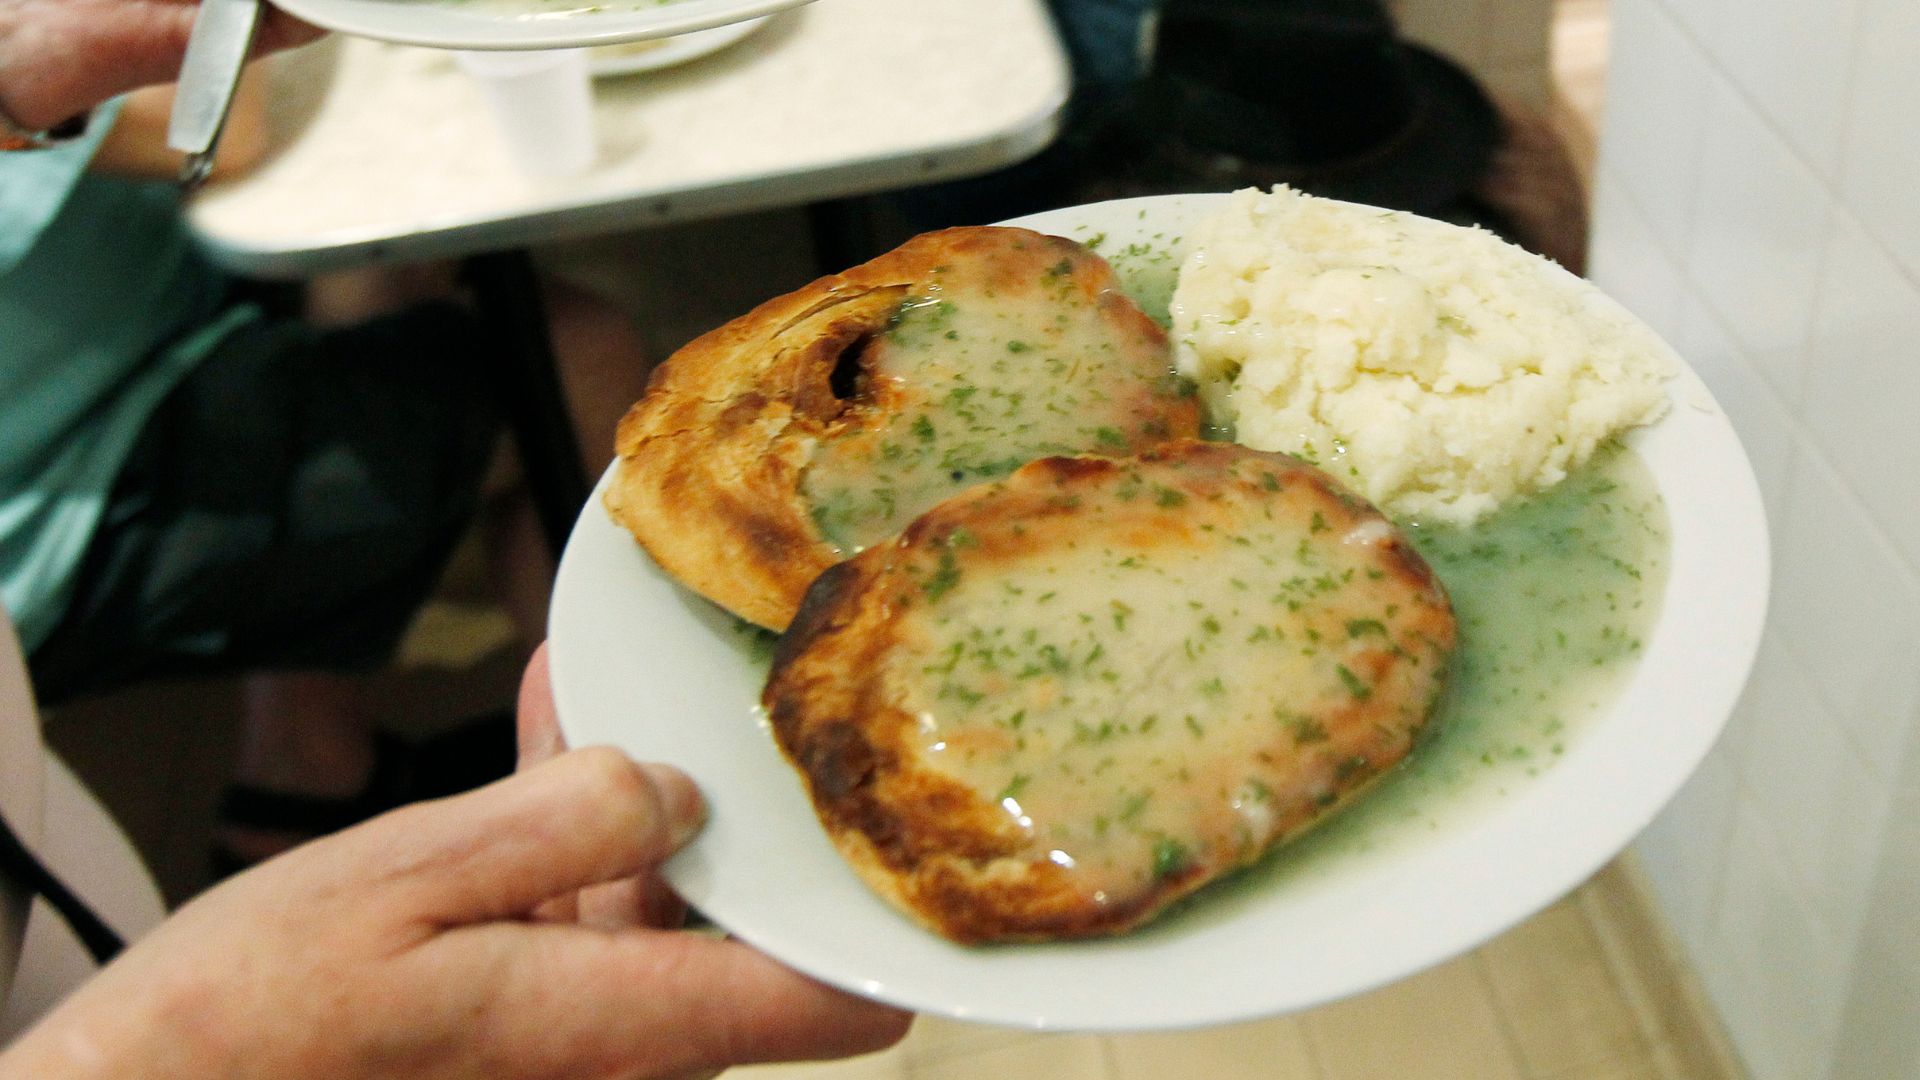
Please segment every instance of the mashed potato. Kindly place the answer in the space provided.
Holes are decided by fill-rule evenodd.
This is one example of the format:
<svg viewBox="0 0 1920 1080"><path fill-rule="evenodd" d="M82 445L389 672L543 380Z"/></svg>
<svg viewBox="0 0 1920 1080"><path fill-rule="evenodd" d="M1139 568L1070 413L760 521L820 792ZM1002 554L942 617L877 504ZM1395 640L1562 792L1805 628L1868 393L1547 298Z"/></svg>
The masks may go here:
<svg viewBox="0 0 1920 1080"><path fill-rule="evenodd" d="M1327 468L1393 515L1427 521L1468 524L1509 498L1554 486L1610 435L1660 416L1671 366L1665 346L1595 289L1488 233L1409 215L1317 199L1280 188L1265 194L1249 188L1192 232L1171 307L1177 368L1198 382L1216 420L1231 426L1243 445L1298 454Z"/></svg>

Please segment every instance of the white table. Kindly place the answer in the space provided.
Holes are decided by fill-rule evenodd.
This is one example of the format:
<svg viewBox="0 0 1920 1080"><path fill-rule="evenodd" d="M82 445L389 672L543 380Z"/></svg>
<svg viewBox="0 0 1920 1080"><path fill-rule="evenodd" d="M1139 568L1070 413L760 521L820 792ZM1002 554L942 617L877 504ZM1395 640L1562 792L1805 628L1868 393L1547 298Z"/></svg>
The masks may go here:
<svg viewBox="0 0 1920 1080"><path fill-rule="evenodd" d="M279 59L277 150L265 166L239 181L203 190L190 208L190 222L219 263L260 277L292 277L371 262L417 260L515 248L538 242L871 192L983 172L1029 157L1053 139L1070 84L1065 57L1041 0L820 0L773 18L761 31L723 52L667 71L596 81L596 110L603 160L586 174L548 182L525 179L507 161L475 87L442 52L340 38Z"/></svg>
<svg viewBox="0 0 1920 1080"><path fill-rule="evenodd" d="M724 52L663 72L597 81L595 110L602 160L587 173L559 180L531 181L511 167L476 88L443 52L338 38L275 60L274 152L262 168L238 180L205 188L188 208L190 224L218 263L251 276L292 278L355 265L464 256L494 339L509 343L493 361L546 534L558 552L588 491L544 335L544 319L525 247L541 242L849 196L986 172L1036 154L1055 137L1071 83L1066 57L1042 0L819 0L775 17L755 34Z"/></svg>

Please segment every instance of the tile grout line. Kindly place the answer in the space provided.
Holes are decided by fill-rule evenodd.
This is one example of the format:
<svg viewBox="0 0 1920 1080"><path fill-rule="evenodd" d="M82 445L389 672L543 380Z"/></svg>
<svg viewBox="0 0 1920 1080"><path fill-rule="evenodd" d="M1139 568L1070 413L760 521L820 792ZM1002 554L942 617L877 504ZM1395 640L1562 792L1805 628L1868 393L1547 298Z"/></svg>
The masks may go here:
<svg viewBox="0 0 1920 1080"><path fill-rule="evenodd" d="M1827 694L1798 655L1798 650L1782 642L1777 662L1788 664L1818 703L1828 710L1828 719L1837 718L1841 713L1827 699ZM1834 934L1840 947L1852 951L1858 943L1847 939L1831 921L1830 914L1797 890L1786 899L1799 915ZM1845 724L1837 724L1841 753L1849 758L1853 773L1881 780L1867 762L1872 759L1858 746L1858 739ZM1747 757L1743 756L1731 765L1733 783L1738 794L1761 804L1765 803L1765 791L1747 775ZM1779 822L1764 814L1760 829L1771 845L1773 857L1792 863L1787 851L1790 846ZM1718 913L1727 862L1730 858L1732 820L1731 815L1720 861L1716 868L1714 897L1709 909ZM1883 852L1886 831L1884 821L1880 834L1874 841L1874 864L1878 865ZM1797 889L1809 886L1795 865L1790 876ZM1888 787L1897 786L1898 778L1897 774L1887 779Z"/></svg>
<svg viewBox="0 0 1920 1080"><path fill-rule="evenodd" d="M1722 63L1722 58L1707 45L1695 31L1693 26L1673 12L1667 0L1655 0L1655 5L1668 24L1681 35L1724 85L1728 87L1744 106L1753 112L1776 140L1785 147L1796 162L1808 171L1836 202L1843 198L1841 178L1837 176L1830 181L1807 155L1797 141L1781 128L1772 114L1749 90L1744 79ZM1850 61L1857 51L1861 34L1858 6L1856 4L1854 25L1848 28L1848 51ZM1851 101L1851 77L1849 73L1847 96ZM1847 125L1843 122L1842 138L1845 139Z"/></svg>
<svg viewBox="0 0 1920 1080"><path fill-rule="evenodd" d="M1509 1016L1488 967L1488 961L1481 950L1477 949L1472 953L1472 967L1483 997L1488 1001L1494 1015L1496 1027L1517 1075L1528 1080L1536 1079L1523 1054L1513 1018Z"/></svg>
<svg viewBox="0 0 1920 1080"><path fill-rule="evenodd" d="M1305 1018L1312 1009L1290 1014L1300 1034L1300 1041L1311 1075L1309 1080L1332 1080L1327 1068L1322 1060L1320 1050L1315 1046L1313 1037Z"/></svg>
<svg viewBox="0 0 1920 1080"><path fill-rule="evenodd" d="M1608 969L1669 1080L1746 1080L1747 1075L1692 967L1689 958L1658 910L1631 853L1611 863L1579 891L1580 909L1600 943ZM1706 1072L1689 1072L1673 1061L1684 1043L1705 1059ZM1658 967L1661 986L1652 985L1643 968ZM1635 926L1624 925L1618 913L1624 910Z"/></svg>
<svg viewBox="0 0 1920 1080"><path fill-rule="evenodd" d="M1626 1003L1634 1018L1636 1031L1653 1053L1662 1080L1717 1080L1717 1078L1686 1077L1678 1068L1667 1045L1671 1038L1664 1029L1658 1010L1648 999L1649 995L1637 978L1630 978L1624 970L1625 963L1619 954L1622 947L1604 915L1595 911L1594 897L1587 890L1599 887L1591 880L1581 888L1579 906L1582 916L1600 944L1608 976L1621 1000Z"/></svg>
<svg viewBox="0 0 1920 1080"><path fill-rule="evenodd" d="M1012 1028L986 1029L986 1025L977 1025L983 1028L974 1038L954 1040L945 1045L937 1045L932 1048L902 1045L902 1061L910 1073L923 1065L930 1065L1010 1047L1030 1044L1045 1037L1044 1033Z"/></svg>
<svg viewBox="0 0 1920 1080"><path fill-rule="evenodd" d="M1738 359L1750 371L1776 411L1787 420L1786 429L1794 443L1795 456L1809 453L1823 466L1841 480L1843 493L1853 509L1875 526L1886 554L1911 578L1920 579L1920 568L1896 545L1885 540L1893 531L1867 503L1835 463L1824 446L1773 380L1751 356L1751 349L1730 330L1729 321L1699 288L1683 253L1677 253L1656 238L1656 243L1682 280L1683 298L1708 319L1736 351ZM1822 309L1828 265L1826 248L1831 247L1833 227L1842 217L1871 240L1871 234L1844 203L1831 203L1826 219L1826 239L1820 255L1820 281L1816 281L1813 315L1803 341L1796 345L1805 360L1813 358L1815 327ZM1645 225L1648 221L1644 204L1625 183L1609 172L1611 182ZM1790 480L1800 464L1794 459L1783 482ZM1811 365L1802 365L1802 384L1811 377ZM1898 260L1887 258L1899 273Z"/></svg>
<svg viewBox="0 0 1920 1080"><path fill-rule="evenodd" d="M1672 29L1678 33L1743 106L1750 110L1778 143L1786 148L1796 164L1807 171L1828 197L1828 227L1835 209L1858 221L1846 191L1844 163L1854 132L1852 110L1858 66L1850 62L1845 69L1844 110L1835 176L1828 178L1776 121L1772 113L1750 94L1743 80L1720 63L1720 58L1701 41L1691 26L1674 15L1663 0L1655 0L1660 13ZM1886 245L1880 236L1862 227L1861 232L1878 253L1890 262L1902 279L1920 289L1920 272L1910 269L1903 258ZM1866 35L1861 9L1856 6L1847 48L1850 59L1856 59ZM1687 244L1691 248L1697 192L1689 192ZM1636 208L1645 211L1635 197ZM1685 273L1685 261L1678 264Z"/></svg>
<svg viewBox="0 0 1920 1080"><path fill-rule="evenodd" d="M1118 1063L1118 1050L1111 1036L1100 1036L1098 1042L1102 1071L1106 1080L1119 1080L1120 1074Z"/></svg>

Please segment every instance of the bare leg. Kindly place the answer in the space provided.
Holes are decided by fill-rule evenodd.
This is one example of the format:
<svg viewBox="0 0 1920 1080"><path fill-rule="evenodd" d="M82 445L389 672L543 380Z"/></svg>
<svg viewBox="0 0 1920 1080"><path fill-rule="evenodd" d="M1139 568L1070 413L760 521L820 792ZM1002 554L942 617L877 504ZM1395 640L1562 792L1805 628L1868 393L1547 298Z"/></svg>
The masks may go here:
<svg viewBox="0 0 1920 1080"><path fill-rule="evenodd" d="M237 773L243 783L269 791L334 799L351 799L365 790L374 769L374 738L364 707L362 682L357 678L326 672L271 672L248 676L243 689L243 723ZM304 838L225 822L220 839L240 859L251 861L265 858Z"/></svg>
<svg viewBox="0 0 1920 1080"><path fill-rule="evenodd" d="M501 604L512 621L526 655L545 637L547 614L555 565L533 503L517 483L517 468L514 472L514 485L490 498L482 510L479 525Z"/></svg>
<svg viewBox="0 0 1920 1080"><path fill-rule="evenodd" d="M641 395L652 366L633 321L610 304L566 284L549 279L544 284L554 351L588 475L596 480L612 460L615 429L621 417ZM494 494L482 520L504 604L530 650L543 639L554 566L531 504L511 469L497 469L489 488Z"/></svg>
<svg viewBox="0 0 1920 1080"><path fill-rule="evenodd" d="M371 727L366 719L361 679L328 672L272 672L249 676L244 691L244 704L251 721L242 737L239 765L242 774L270 788L329 797L350 797L361 792L372 770Z"/></svg>
<svg viewBox="0 0 1920 1080"><path fill-rule="evenodd" d="M459 300L456 263L432 262L388 267L367 267L319 275L305 282L305 320L322 327L351 325L413 304L433 300Z"/></svg>
<svg viewBox="0 0 1920 1080"><path fill-rule="evenodd" d="M621 417L642 394L652 366L642 339L631 319L613 304L575 286L547 276L542 283L554 352L588 476L596 479L612 460L615 430ZM501 590L501 602L513 620L528 652L543 640L554 565L511 453L503 453L489 474L480 524ZM308 317L319 324L338 324L363 320L403 303L458 296L456 267L446 262L413 266L362 269L324 276L309 283Z"/></svg>
<svg viewBox="0 0 1920 1080"><path fill-rule="evenodd" d="M349 800L364 790L374 770L374 740L358 678L319 672L261 673L247 680L238 778L243 784L274 791ZM614 429L626 409L641 395L649 369L640 337L629 319L611 306L571 287L549 282L547 297L555 354L589 474L597 476L611 460ZM511 456L504 453L489 479L480 522L505 606L529 651L543 639L554 564ZM420 267L337 275L317 284L310 293L309 317L322 325L356 322L406 302L456 294L446 267ZM301 838L227 823L220 838L237 856L250 860L268 857Z"/></svg>
<svg viewBox="0 0 1920 1080"><path fill-rule="evenodd" d="M314 671L310 672L262 672L247 676L243 687L240 749L236 772L237 782L263 791L350 801L365 791L374 770L375 740L365 705L363 680L353 676ZM316 326L339 326L360 322L417 301L456 297L453 265L440 263L397 268L370 268L325 275L308 282L305 317ZM304 836L221 822L218 841L242 861L262 860L302 840Z"/></svg>
<svg viewBox="0 0 1920 1080"><path fill-rule="evenodd" d="M597 478L613 459L616 424L643 393L653 366L637 328L625 313L593 295L550 278L544 283L551 324L551 334L563 384L582 450L583 464L591 477Z"/></svg>

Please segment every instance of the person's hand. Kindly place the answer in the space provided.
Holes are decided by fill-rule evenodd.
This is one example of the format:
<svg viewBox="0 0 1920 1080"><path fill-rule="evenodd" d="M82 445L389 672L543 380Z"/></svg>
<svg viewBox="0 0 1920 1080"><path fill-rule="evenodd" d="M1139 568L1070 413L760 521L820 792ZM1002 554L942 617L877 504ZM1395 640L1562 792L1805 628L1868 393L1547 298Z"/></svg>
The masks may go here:
<svg viewBox="0 0 1920 1080"><path fill-rule="evenodd" d="M736 942L641 925L653 910L652 870L702 821L700 797L683 774L600 748L565 754L475 793L406 808L276 858L193 901L104 971L0 1058L0 1077L271 1078L275 1080L413 1080L417 1078L654 1078L708 1076L732 1064L839 1057L881 1049L905 1034L908 1016L825 987ZM583 889L582 921L557 919ZM548 700L542 662L526 693Z"/></svg>
<svg viewBox="0 0 1920 1080"><path fill-rule="evenodd" d="M628 927L677 928L685 921L685 905L648 866L644 871L618 880L604 882L547 901L539 912L544 919L571 921L607 929ZM517 769L523 773L569 752L558 723L551 686L547 647L544 643L535 650L523 676L515 714L518 745ZM690 780L676 770L661 769L658 775L676 791L684 789L698 802Z"/></svg>
<svg viewBox="0 0 1920 1080"><path fill-rule="evenodd" d="M175 81L198 6L197 0L0 0L0 111L28 130L50 127L137 87ZM263 11L255 40L256 55L300 44L318 37L321 32L271 7Z"/></svg>

